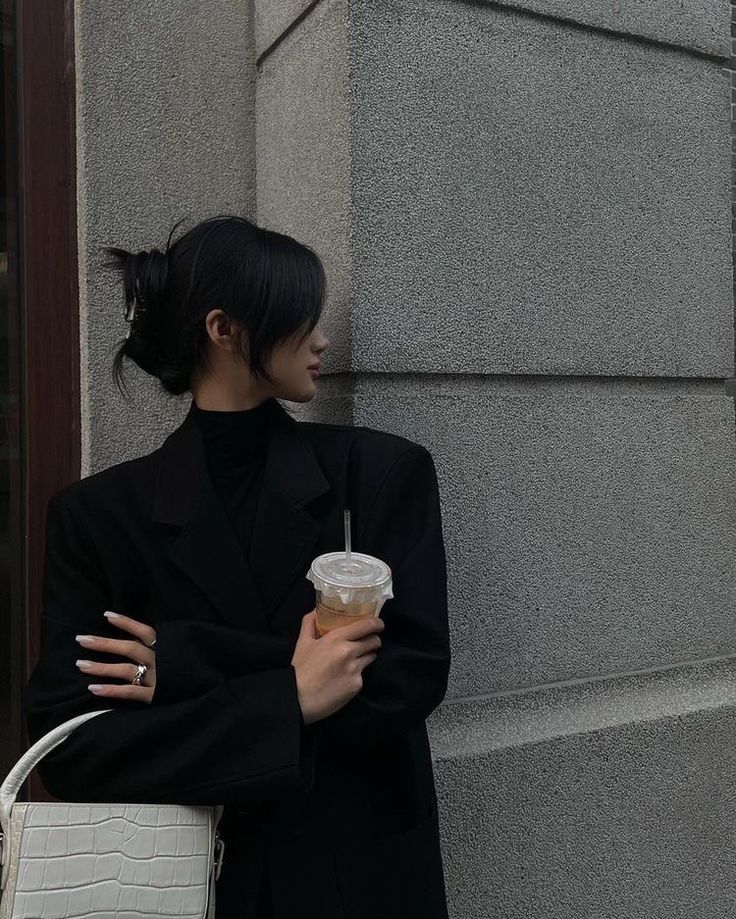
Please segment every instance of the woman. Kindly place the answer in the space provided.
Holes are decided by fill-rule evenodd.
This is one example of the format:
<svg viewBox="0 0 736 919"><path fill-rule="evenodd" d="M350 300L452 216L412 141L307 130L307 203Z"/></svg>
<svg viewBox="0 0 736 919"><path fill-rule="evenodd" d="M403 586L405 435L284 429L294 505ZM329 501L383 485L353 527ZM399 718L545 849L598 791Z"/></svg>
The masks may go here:
<svg viewBox="0 0 736 919"><path fill-rule="evenodd" d="M217 919L447 919L432 764L424 720L445 696L450 661L445 561L435 467L427 449L402 437L358 426L295 422L276 399L308 402L315 394L320 358L328 343L318 327L324 292L324 273L317 255L303 244L238 217L222 216L203 221L161 252L109 250L122 271L130 332L114 359L118 382L123 358L130 358L174 395L192 393L185 421L152 453L116 465L60 489L48 503L41 656L26 688L25 703L31 741L68 718L101 707L116 710L87 722L43 761L39 772L51 794L62 800L225 805L220 830L227 846L216 898ZM392 569L394 595L377 619L354 623L318 639L314 626L315 591L305 575L314 556L343 547L343 509L350 508L354 548L385 560Z"/></svg>

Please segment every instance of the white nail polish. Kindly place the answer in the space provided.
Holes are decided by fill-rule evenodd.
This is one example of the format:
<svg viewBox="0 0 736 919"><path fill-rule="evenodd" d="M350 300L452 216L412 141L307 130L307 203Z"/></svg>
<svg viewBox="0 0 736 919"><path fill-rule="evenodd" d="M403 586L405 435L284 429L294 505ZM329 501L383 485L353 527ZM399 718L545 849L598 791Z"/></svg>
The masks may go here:
<svg viewBox="0 0 736 919"><path fill-rule="evenodd" d="M107 618L120 618L120 614L118 614L112 611L107 610L102 614Z"/></svg>
<svg viewBox="0 0 736 919"><path fill-rule="evenodd" d="M104 688L103 684L90 684L89 683L88 688L91 692L96 693L103 689Z"/></svg>

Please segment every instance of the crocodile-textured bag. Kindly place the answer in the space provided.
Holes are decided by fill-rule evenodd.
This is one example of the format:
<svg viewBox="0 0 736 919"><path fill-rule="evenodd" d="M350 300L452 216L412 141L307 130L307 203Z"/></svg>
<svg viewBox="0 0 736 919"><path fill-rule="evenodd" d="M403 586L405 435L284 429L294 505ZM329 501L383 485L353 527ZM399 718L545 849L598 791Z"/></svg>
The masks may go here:
<svg viewBox="0 0 736 919"><path fill-rule="evenodd" d="M142 919L178 919L213 919L215 912L215 882L220 873L224 845L216 830L223 807L141 804L73 803L58 802L38 803L15 802L18 790L37 763L85 720L112 710L107 708L74 717L46 734L20 758L0 788L0 919Z"/></svg>

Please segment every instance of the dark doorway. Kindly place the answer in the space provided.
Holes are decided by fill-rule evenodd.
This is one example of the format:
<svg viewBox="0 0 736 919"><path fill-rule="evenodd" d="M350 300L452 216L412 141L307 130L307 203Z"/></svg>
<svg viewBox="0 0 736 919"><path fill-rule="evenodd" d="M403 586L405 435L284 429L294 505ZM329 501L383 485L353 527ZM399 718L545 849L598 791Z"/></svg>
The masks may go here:
<svg viewBox="0 0 736 919"><path fill-rule="evenodd" d="M2 94L0 110L0 612L0 763L0 774L4 775L23 747L19 692L25 668L22 547L24 527L23 516L23 395L21 370L22 326L18 293L17 150L16 20L13 2L3 0L0 12L2 18L0 82Z"/></svg>
<svg viewBox="0 0 736 919"><path fill-rule="evenodd" d="M38 654L46 508L49 495L80 476L79 340L76 226L75 92L73 0L43 3L32 0L0 0L2 23L2 120L0 124L0 717L0 774L4 774L26 746L21 703L21 691ZM29 789L32 799L46 796L36 778Z"/></svg>

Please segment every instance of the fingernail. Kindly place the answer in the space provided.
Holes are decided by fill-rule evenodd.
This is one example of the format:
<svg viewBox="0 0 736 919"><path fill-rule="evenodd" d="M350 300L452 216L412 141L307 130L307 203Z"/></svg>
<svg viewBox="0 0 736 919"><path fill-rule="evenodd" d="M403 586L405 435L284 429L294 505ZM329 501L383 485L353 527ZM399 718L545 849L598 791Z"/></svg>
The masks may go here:
<svg viewBox="0 0 736 919"><path fill-rule="evenodd" d="M90 643L94 643L96 639L94 636L84 635L76 635L76 641L81 644Z"/></svg>
<svg viewBox="0 0 736 919"><path fill-rule="evenodd" d="M81 659L76 661L76 665L81 669L85 669L92 666L92 662L88 660Z"/></svg>
<svg viewBox="0 0 736 919"><path fill-rule="evenodd" d="M94 693L97 693L105 687L101 684L89 684L88 687L89 690Z"/></svg>
<svg viewBox="0 0 736 919"><path fill-rule="evenodd" d="M104 616L108 618L122 618L119 616L121 615L109 610L103 613Z"/></svg>

